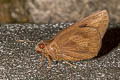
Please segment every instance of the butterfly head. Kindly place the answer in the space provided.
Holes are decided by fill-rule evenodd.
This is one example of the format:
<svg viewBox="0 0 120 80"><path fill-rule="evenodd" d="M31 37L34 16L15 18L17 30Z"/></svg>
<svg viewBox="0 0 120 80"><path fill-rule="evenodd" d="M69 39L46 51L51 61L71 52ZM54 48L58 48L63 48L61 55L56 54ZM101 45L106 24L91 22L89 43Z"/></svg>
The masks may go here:
<svg viewBox="0 0 120 80"><path fill-rule="evenodd" d="M35 51L38 53L40 53L44 51L46 46L44 42L42 41L40 41L35 47Z"/></svg>

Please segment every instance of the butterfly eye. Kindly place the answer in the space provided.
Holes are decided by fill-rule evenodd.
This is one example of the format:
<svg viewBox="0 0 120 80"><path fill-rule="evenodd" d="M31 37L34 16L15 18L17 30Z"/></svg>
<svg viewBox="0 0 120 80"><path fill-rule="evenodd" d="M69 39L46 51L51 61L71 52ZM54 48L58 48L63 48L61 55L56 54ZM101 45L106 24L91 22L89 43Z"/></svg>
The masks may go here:
<svg viewBox="0 0 120 80"><path fill-rule="evenodd" d="M40 45L39 43L39 48L43 49L45 46L42 42Z"/></svg>

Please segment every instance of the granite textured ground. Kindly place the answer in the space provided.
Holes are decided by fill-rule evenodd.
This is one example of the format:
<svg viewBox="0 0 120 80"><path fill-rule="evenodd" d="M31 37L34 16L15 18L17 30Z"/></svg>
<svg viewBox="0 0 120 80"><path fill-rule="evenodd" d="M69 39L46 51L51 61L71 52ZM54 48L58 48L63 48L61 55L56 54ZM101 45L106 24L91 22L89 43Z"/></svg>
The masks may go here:
<svg viewBox="0 0 120 80"><path fill-rule="evenodd" d="M40 64L41 54L37 54L34 49L35 45L41 40L45 40L49 39L53 36L58 32L69 25L71 24L69 23L63 23L59 24L33 24L6 24L0 25L0 80L120 80L120 44L119 46L120 40L120 25L114 24L110 24L106 34L105 35L103 41L103 45L99 53L98 57L97 57L93 59L75 62L70 62L78 67L75 69L71 67L72 66L66 64L63 62L57 62L57 64L54 60L52 63L52 68L48 73L46 70L47 65L47 61L45 58L44 65L40 70ZM35 41L35 43L25 42L16 42L16 40L28 40Z"/></svg>

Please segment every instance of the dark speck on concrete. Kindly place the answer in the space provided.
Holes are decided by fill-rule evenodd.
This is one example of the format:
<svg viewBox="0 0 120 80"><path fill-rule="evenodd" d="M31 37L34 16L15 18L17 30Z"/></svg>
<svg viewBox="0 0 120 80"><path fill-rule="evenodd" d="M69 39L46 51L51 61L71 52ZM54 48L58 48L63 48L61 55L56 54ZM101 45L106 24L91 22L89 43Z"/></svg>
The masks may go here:
<svg viewBox="0 0 120 80"><path fill-rule="evenodd" d="M70 62L73 64L77 66L77 68L73 68L69 65L65 64L64 62L60 62L56 63L54 60L52 63L52 67L50 71L48 73L46 70L47 66L47 62L46 58L43 65L44 65L40 70L40 64L41 54L37 54L34 49L35 46L37 42L38 42L41 40L48 40L58 32L64 28L72 24L68 23L62 23L60 24L13 24L4 24L0 25L0 80L120 80L120 45L118 45L120 42L120 25L114 24L110 24L108 29L103 39L103 44L98 56L98 57L89 60L85 60L76 62ZM35 41L35 43L31 42L17 42L16 40L25 40Z"/></svg>

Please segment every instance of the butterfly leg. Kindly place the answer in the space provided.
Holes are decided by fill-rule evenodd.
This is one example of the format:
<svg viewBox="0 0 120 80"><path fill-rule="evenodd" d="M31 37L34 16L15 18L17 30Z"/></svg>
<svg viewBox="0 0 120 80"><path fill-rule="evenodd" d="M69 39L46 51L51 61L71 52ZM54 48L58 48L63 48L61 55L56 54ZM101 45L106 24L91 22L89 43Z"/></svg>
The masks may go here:
<svg viewBox="0 0 120 80"><path fill-rule="evenodd" d="M73 67L74 68L78 67L77 66L70 63L71 62L65 61L65 63Z"/></svg>
<svg viewBox="0 0 120 80"><path fill-rule="evenodd" d="M42 67L42 63L44 59L44 55L42 55L40 62L40 69Z"/></svg>
<svg viewBox="0 0 120 80"><path fill-rule="evenodd" d="M48 63L47 72L50 70L51 66L51 61L49 56L47 54L46 58L47 56Z"/></svg>

